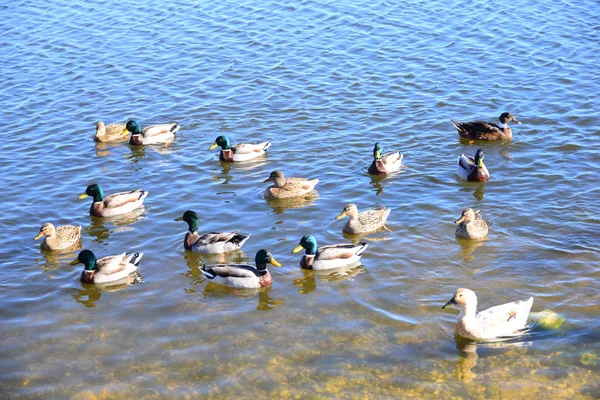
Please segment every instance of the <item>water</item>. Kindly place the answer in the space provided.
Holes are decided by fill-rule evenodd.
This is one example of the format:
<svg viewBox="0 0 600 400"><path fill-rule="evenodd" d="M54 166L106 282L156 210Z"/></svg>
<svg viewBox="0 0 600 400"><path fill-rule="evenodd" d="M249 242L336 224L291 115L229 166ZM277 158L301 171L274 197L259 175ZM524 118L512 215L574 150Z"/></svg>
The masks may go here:
<svg viewBox="0 0 600 400"><path fill-rule="evenodd" d="M599 275L598 105L600 81L598 47L598 2L403 2L201 2L61 1L13 1L2 5L0 24L2 139L0 314L0 392L11 398L254 397L307 398L600 398ZM239 229L254 234L241 251L227 256L232 261L251 261L259 248L268 248L284 266L272 269L273 287L259 292L232 291L207 284L197 266L216 259L184 252L185 223L172 221L189 208L201 214L201 231ZM474 347L457 344L451 335L457 312L439 308L463 285L478 292L481 308L534 295L533 311L553 310L567 319L557 330L537 329L519 341ZM333 274L300 271L298 254L289 254L303 234L312 233L321 244L347 241L335 217L349 201L364 209L378 205L392 206L388 232L376 233L359 269ZM135 250L146 253L140 267L143 283L98 287L79 283L80 266L68 266L77 253L45 254L32 239L43 222L83 225L83 245L100 256ZM176 121L183 126L171 146L96 145L92 139L95 121L118 122L133 118L147 124ZM107 193L142 187L150 192L145 207L134 214L106 221L88 216L89 200L76 200L88 184L98 182ZM290 176L319 177L318 196L294 208L263 200L263 182L275 168ZM494 120L508 110L524 123L513 126L514 140L509 143L461 143L449 120ZM235 142L272 141L267 157L253 164L225 165L207 148L223 133ZM473 244L456 242L453 223L465 206L480 210L491 226L487 241ZM382 142L384 150L401 149L407 167L398 175L381 180L365 175L374 141ZM472 153L483 147L492 179L484 185L457 180L454 161L461 152Z"/></svg>

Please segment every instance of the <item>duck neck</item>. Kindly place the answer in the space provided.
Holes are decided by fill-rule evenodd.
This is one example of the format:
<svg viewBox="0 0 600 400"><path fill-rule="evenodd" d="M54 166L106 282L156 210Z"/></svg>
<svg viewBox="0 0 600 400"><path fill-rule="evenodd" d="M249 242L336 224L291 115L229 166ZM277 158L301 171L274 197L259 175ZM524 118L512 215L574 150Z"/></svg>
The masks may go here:
<svg viewBox="0 0 600 400"><path fill-rule="evenodd" d="M468 303L470 304L465 304L461 309L460 313L459 318L473 318L476 316L477 310L477 305L475 302L474 304Z"/></svg>
<svg viewBox="0 0 600 400"><path fill-rule="evenodd" d="M509 127L507 123L505 123L499 122L498 126L502 129L508 129Z"/></svg>
<svg viewBox="0 0 600 400"><path fill-rule="evenodd" d="M274 180L274 183L277 188L281 188L285 185L286 181L284 177L280 176L276 176Z"/></svg>

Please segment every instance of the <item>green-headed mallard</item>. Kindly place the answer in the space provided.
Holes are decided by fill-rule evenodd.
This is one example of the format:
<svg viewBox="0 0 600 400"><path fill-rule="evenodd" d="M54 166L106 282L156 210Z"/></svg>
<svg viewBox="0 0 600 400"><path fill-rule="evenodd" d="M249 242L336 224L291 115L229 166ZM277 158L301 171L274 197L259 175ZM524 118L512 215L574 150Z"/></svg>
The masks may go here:
<svg viewBox="0 0 600 400"><path fill-rule="evenodd" d="M488 226L482 217L479 210L474 212L471 208L467 208L462 211L461 217L454 222L457 226L455 232L456 239L479 239L485 237L488 233Z"/></svg>
<svg viewBox="0 0 600 400"><path fill-rule="evenodd" d="M187 210L182 216L175 219L175 221L185 221L188 225L188 231L185 236L184 241L184 249L195 252L221 254L240 249L244 243L248 240L251 235L242 233L238 231L230 232L212 232L202 235L198 235L199 216L193 211Z"/></svg>
<svg viewBox="0 0 600 400"><path fill-rule="evenodd" d="M527 331L527 322L530 310L533 303L533 296L524 301L517 301L492 307L480 312L477 311L477 296L472 290L465 288L458 288L451 299L441 308L445 308L451 305L457 306L460 310L455 330L456 335L470 339L477 340L519 336Z"/></svg>
<svg viewBox="0 0 600 400"><path fill-rule="evenodd" d="M133 145L144 145L171 142L175 137L175 133L180 129L180 125L177 123L172 123L160 124L148 126L142 129L137 121L133 120L129 120L127 123L125 128L122 132L123 135L131 133L129 143Z"/></svg>
<svg viewBox="0 0 600 400"><path fill-rule="evenodd" d="M300 241L297 247L292 250L293 254L305 248L305 253L300 262L301 268L316 270L323 270L342 267L357 263L368 246L367 243L361 242L356 245L350 244L336 244L317 247L316 239L311 235L305 235Z"/></svg>
<svg viewBox="0 0 600 400"><path fill-rule="evenodd" d="M67 225L55 227L52 223L44 223L41 227L38 234L32 240L36 240L45 235L45 237L41 244L41 248L45 250L55 251L68 249L80 245L81 237L81 226Z"/></svg>
<svg viewBox="0 0 600 400"><path fill-rule="evenodd" d="M347 204L342 211L335 219L340 219L348 215L349 219L343 227L343 231L353 235L357 235L372 232L377 230L383 228L389 231L386 226L386 221L392 209L382 206L364 211L359 213L356 205L352 204Z"/></svg>
<svg viewBox="0 0 600 400"><path fill-rule="evenodd" d="M373 161L368 169L369 174L386 174L399 171L401 167L402 163L403 155L400 154L399 151L393 151L387 152L383 154L379 142L376 142L373 151Z"/></svg>
<svg viewBox="0 0 600 400"><path fill-rule="evenodd" d="M218 136L213 145L210 146L209 151L219 146L221 147L220 156L221 161L235 162L240 161L246 161L251 160L265 154L266 150L271 146L271 142L263 142L254 144L244 143L239 143L232 146L227 136Z"/></svg>
<svg viewBox="0 0 600 400"><path fill-rule="evenodd" d="M82 250L76 259L69 264L74 265L80 263L84 264L84 269L81 275L81 282L86 283L99 283L115 281L126 277L137 270L137 267L144 253L123 253L119 255L112 256L108 256L98 259L92 251L88 250Z"/></svg>
<svg viewBox="0 0 600 400"><path fill-rule="evenodd" d="M484 163L484 154L482 149L478 149L474 157L468 156L461 154L458 158L458 162L457 173L460 178L470 181L479 181L483 182L488 180L490 176L489 172Z"/></svg>
<svg viewBox="0 0 600 400"><path fill-rule="evenodd" d="M265 190L265 198L278 199L284 199L304 196L313 191L319 180L317 179L293 178L295 177L285 178L282 172L278 170L271 172L270 177L263 182L270 182L274 184Z"/></svg>
<svg viewBox="0 0 600 400"><path fill-rule="evenodd" d="M237 288L258 288L271 285L272 281L272 277L266 267L267 263L278 267L282 266L274 258L270 252L264 249L260 249L255 256L255 266L248 264L228 264L206 265L201 268L201 272L209 279L213 282L227 286Z"/></svg>
<svg viewBox="0 0 600 400"><path fill-rule="evenodd" d="M453 124L462 138L485 140L512 140L512 132L507 123L512 122L518 124L522 123L515 119L514 115L508 112L500 114L499 121L500 125L490 123L481 121L471 122L458 122L451 120Z"/></svg>
<svg viewBox="0 0 600 400"><path fill-rule="evenodd" d="M93 139L98 142L119 142L126 141L128 138L124 135L122 133L126 126L126 124L122 123L112 124L106 125L101 121L96 122L96 133Z"/></svg>
<svg viewBox="0 0 600 400"><path fill-rule="evenodd" d="M127 213L141 206L148 193L148 192L141 189L133 191L122 192L111 194L105 197L100 186L96 184L92 184L87 187L85 192L79 196L79 200L89 196L93 196L93 202L90 208L90 214L99 217L107 217Z"/></svg>

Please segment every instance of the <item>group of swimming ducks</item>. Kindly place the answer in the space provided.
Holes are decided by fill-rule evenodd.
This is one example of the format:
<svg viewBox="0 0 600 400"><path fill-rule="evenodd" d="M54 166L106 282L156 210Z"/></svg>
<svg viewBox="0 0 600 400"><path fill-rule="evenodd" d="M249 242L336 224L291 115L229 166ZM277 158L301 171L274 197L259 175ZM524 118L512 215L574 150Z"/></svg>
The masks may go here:
<svg viewBox="0 0 600 400"><path fill-rule="evenodd" d="M477 298L474 292L461 287L442 308L453 305L461 309L455 331L457 335L472 339L487 339L518 335L524 331L533 300L513 302L490 308L481 312L477 312ZM268 250L262 249L256 253L255 264L228 264L202 265L201 272L211 281L235 288L258 288L270 285L273 281L266 264L281 266ZM291 253L305 250L299 264L304 269L323 270L356 265L369 245L365 242L319 246L314 235L305 235ZM127 253L99 258L88 249L81 251L71 265L84 264L81 281L90 284L118 281L135 272L142 258L143 253ZM176 123L161 124L141 128L138 122L131 120L124 124L107 125L98 121L95 140L99 142L119 142L127 140L132 146L172 142L180 126ZM188 230L184 238L184 247L187 251L217 254L225 254L242 247L251 235L236 231L198 234L199 216L193 211L189 210L175 220L187 222ZM95 217L109 217L128 213L141 206L149 193L141 189L105 195L100 185L90 184L79 198L93 197L89 212ZM360 212L355 204L347 204L337 218L349 217L342 230L348 234L360 236L383 229L388 230L386 222L391 210L383 206ZM276 170L264 181L273 184L263 193L266 199L302 199L313 191L319 180L283 176L281 171ZM512 134L508 122L519 123L511 113L502 113L497 124L482 122L452 122L461 137L479 140L511 140ZM80 248L81 226L56 226L45 222L35 239L44 238L40 248L49 251L63 251ZM270 146L270 142L231 144L227 136L218 136L210 149L221 147L219 159L228 162L250 161L263 155ZM455 236L460 239L475 240L484 238L488 232L488 226L478 211L467 208L456 222ZM398 150L383 153L379 142L373 147L373 160L368 169L369 174L386 175L401 170L403 157ZM489 173L484 163L483 151L479 148L473 158L462 154L458 159L458 175L464 179L474 181L488 181Z"/></svg>

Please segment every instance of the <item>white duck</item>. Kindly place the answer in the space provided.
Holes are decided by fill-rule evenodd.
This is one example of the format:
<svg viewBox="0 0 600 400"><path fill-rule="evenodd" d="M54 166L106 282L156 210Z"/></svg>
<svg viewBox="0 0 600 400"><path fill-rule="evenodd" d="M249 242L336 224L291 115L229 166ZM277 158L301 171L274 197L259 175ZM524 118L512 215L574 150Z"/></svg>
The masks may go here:
<svg viewBox="0 0 600 400"><path fill-rule="evenodd" d="M525 301L517 301L492 307L480 312L477 311L477 296L472 290L465 288L458 288L454 294L453 298L442 307L443 309L451 305L457 306L460 310L455 330L456 335L470 339L492 339L502 337L511 337L518 336L525 333L529 313L533 303L533 296Z"/></svg>

